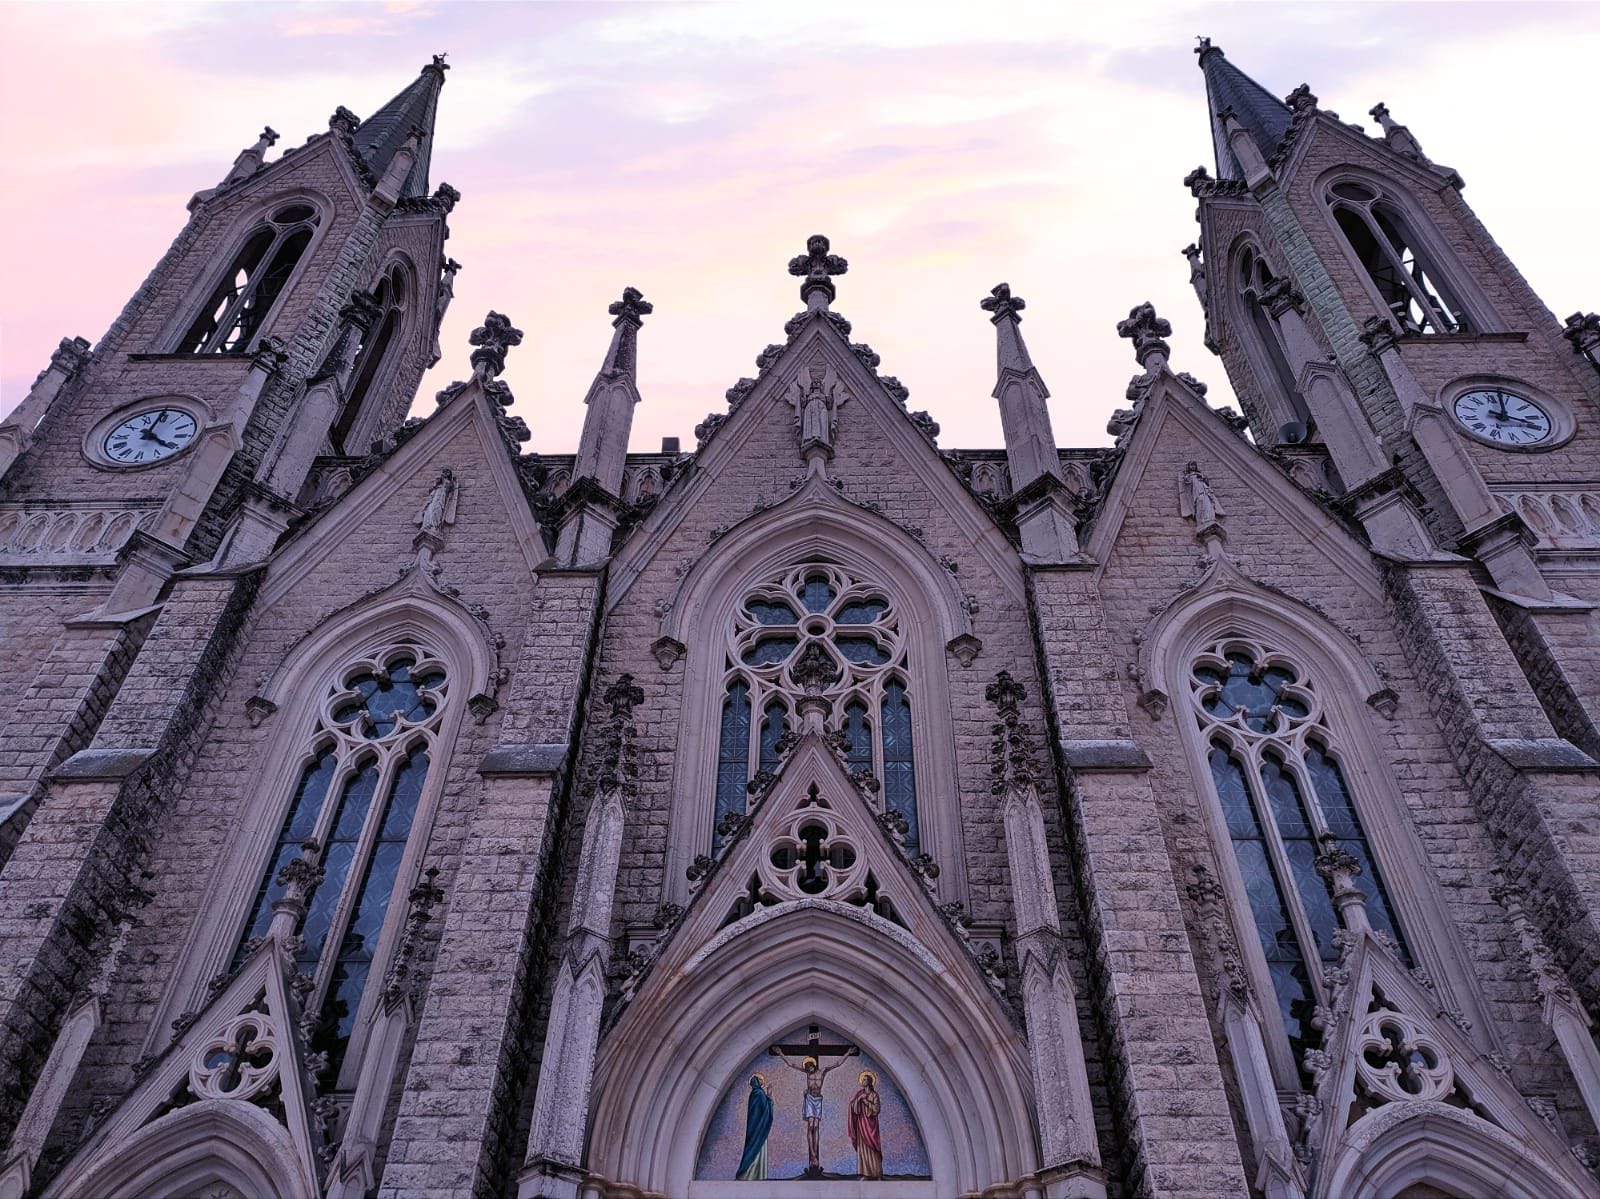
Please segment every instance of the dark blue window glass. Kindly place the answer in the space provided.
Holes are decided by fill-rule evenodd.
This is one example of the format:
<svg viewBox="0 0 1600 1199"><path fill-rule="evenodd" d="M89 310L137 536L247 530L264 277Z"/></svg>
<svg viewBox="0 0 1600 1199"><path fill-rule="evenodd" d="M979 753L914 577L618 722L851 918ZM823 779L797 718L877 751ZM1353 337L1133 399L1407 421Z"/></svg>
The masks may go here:
<svg viewBox="0 0 1600 1199"><path fill-rule="evenodd" d="M751 715L748 684L736 679L727 689L721 713L716 781L714 830L727 814L743 814L746 809L746 788L749 778L749 756L751 729ZM715 834L714 849L720 848L721 836Z"/></svg>
<svg viewBox="0 0 1600 1199"><path fill-rule="evenodd" d="M759 624L770 625L793 624L798 620L797 613L788 605L780 602L753 600L746 604L746 608Z"/></svg>
<svg viewBox="0 0 1600 1199"><path fill-rule="evenodd" d="M1314 742L1307 742L1304 759L1313 791L1329 830L1336 835L1341 846L1361 862L1362 872L1355 884L1367 894L1366 910L1370 924L1394 938L1400 957L1410 966L1412 959L1400 931L1385 884L1375 862L1340 769L1336 761Z"/></svg>
<svg viewBox="0 0 1600 1199"><path fill-rule="evenodd" d="M764 639L742 653L742 661L748 665L766 665L781 662L788 658L798 644L798 639L794 636L777 636Z"/></svg>
<svg viewBox="0 0 1600 1199"><path fill-rule="evenodd" d="M332 925L336 907L351 873L362 827L377 787L379 772L377 759L366 760L345 783L338 801L333 829L324 847L320 865L324 873L324 880L313 895L300 930L305 944L297 958L303 968L314 969Z"/></svg>
<svg viewBox="0 0 1600 1199"><path fill-rule="evenodd" d="M898 679L891 679L884 688L881 710L881 725L883 752L883 790L885 809L897 811L907 824L905 848L910 855L918 854L920 845L914 770L911 711L905 684Z"/></svg>
<svg viewBox="0 0 1600 1199"><path fill-rule="evenodd" d="M759 758L759 769L766 771L775 771L778 764L777 742L785 730L787 711L782 701L773 699L765 708L760 733Z"/></svg>
<svg viewBox="0 0 1600 1199"><path fill-rule="evenodd" d="M872 729L868 717L866 704L859 700L853 700L846 705L843 731L848 743L847 762L852 770L866 770L873 768L873 752Z"/></svg>
<svg viewBox="0 0 1600 1199"><path fill-rule="evenodd" d="M881 599L875 597L864 600L852 601L841 607L835 618L837 624L871 624L881 618L887 611L887 603Z"/></svg>
<svg viewBox="0 0 1600 1199"><path fill-rule="evenodd" d="M414 679L412 673L414 662L403 658L389 664L386 681L367 674L356 679L352 685L362 698L346 704L334 713L334 720L343 725L361 716L360 732L369 739L380 739L394 732L399 716L415 722L425 719L436 709L433 699L422 694L420 688L435 688L443 682L443 674L433 673Z"/></svg>
<svg viewBox="0 0 1600 1199"><path fill-rule="evenodd" d="M331 1073L336 1075L349 1041L364 987L370 973L388 905L397 886L402 858L430 763L424 745L418 743L398 765L373 851L368 863L338 953L313 1048L329 1053Z"/></svg>
<svg viewBox="0 0 1600 1199"><path fill-rule="evenodd" d="M1281 759L1268 753L1262 760L1261 780L1302 907L1322 961L1335 962L1340 954L1332 936L1339 926L1326 882L1314 867L1320 849L1315 830L1312 825L1297 781Z"/></svg>
<svg viewBox="0 0 1600 1199"><path fill-rule="evenodd" d="M235 955L235 963L239 961L248 942L265 934L271 921L271 902L281 891L274 882L280 869L289 861L300 855L302 843L313 836L328 788L335 772L337 759L331 746L323 749L305 768L296 789L284 827L253 904L251 917Z"/></svg>
<svg viewBox="0 0 1600 1199"><path fill-rule="evenodd" d="M1274 732L1282 723L1273 712L1274 706L1288 716L1303 717L1309 713L1299 700L1282 694L1284 687L1296 681L1294 671L1282 666L1273 666L1258 672L1252 659L1246 653L1227 654L1228 670L1225 674L1209 666L1197 669L1194 675L1204 683L1217 685L1220 689L1204 701L1207 711L1220 719L1229 719L1242 708L1246 727L1255 732Z"/></svg>
<svg viewBox="0 0 1600 1199"><path fill-rule="evenodd" d="M836 597L836 593L824 576L811 576L806 579L801 591L801 601L809 613L824 613Z"/></svg>
<svg viewBox="0 0 1600 1199"><path fill-rule="evenodd" d="M1309 1020L1316 1001L1299 940L1242 769L1223 744L1217 743L1209 751L1209 764L1246 891L1260 943L1296 1061L1300 1058L1313 1032Z"/></svg>
<svg viewBox="0 0 1600 1199"><path fill-rule="evenodd" d="M841 654L852 663L871 665L886 665L889 661L889 654L871 636L859 635L837 635L835 642Z"/></svg>

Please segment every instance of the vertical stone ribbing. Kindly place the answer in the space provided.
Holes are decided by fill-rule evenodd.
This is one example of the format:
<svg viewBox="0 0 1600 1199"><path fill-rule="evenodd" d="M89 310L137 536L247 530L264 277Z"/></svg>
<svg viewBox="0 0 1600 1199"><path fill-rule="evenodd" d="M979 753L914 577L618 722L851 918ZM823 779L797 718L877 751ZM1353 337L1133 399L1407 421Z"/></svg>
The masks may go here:
<svg viewBox="0 0 1600 1199"><path fill-rule="evenodd" d="M484 764L484 796L465 837L426 999L417 1030L405 1092L395 1121L379 1194L384 1199L429 1199L500 1194L516 1147L510 1138L521 1086L528 1007L539 995L532 968L542 934L549 854L559 825L561 790L586 683L601 590L598 576L588 572L543 574L533 599L527 636L515 664L501 728L502 744Z"/></svg>
<svg viewBox="0 0 1600 1199"><path fill-rule="evenodd" d="M1124 1172L1130 1192L1162 1199L1219 1199L1246 1194L1248 1189L1157 805L1145 772L1080 770L1071 777L1067 816L1085 892L1084 907L1100 993L1097 997L1109 1039L1106 1054L1113 1096L1127 1140ZM1065 739L1103 740L1130 737L1127 713L1108 681L1119 673L1106 636L1103 608L1090 574L1080 570L1033 571L1030 590L1046 687L1058 734Z"/></svg>
<svg viewBox="0 0 1600 1199"><path fill-rule="evenodd" d="M91 747L64 763L46 787L38 809L6 867L0 933L0 1130L8 1129L25 1100L63 1016L111 930L140 896L134 877L159 811L183 786L196 744L206 731L199 715L224 676L240 625L254 595L257 577L209 576L180 582L155 623Z"/></svg>

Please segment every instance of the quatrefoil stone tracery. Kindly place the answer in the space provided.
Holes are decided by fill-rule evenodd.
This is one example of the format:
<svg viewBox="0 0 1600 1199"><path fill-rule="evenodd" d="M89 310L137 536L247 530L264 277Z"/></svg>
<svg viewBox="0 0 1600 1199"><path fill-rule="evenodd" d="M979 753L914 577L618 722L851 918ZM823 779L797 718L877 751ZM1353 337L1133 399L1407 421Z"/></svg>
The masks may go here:
<svg viewBox="0 0 1600 1199"><path fill-rule="evenodd" d="M868 868L859 845L831 812L818 806L806 806L789 816L758 860L757 873L764 892L779 902L809 898L825 898L849 901L865 893Z"/></svg>
<svg viewBox="0 0 1600 1199"><path fill-rule="evenodd" d="M391 647L380 654L349 663L323 702L323 724L351 742L368 743L399 740L414 729L435 726L446 702L448 684L445 666L433 652L413 644Z"/></svg>
<svg viewBox="0 0 1600 1199"><path fill-rule="evenodd" d="M1323 722L1323 704L1314 686L1287 656L1259 643L1231 637L1217 643L1196 658L1193 665L1191 695L1203 727L1228 729L1237 739L1248 742L1275 739L1297 742L1307 730Z"/></svg>
<svg viewBox="0 0 1600 1199"><path fill-rule="evenodd" d="M190 1089L201 1099L250 1099L272 1084L279 1071L279 1039L274 1023L262 1012L246 1012L230 1020L199 1048L190 1065Z"/></svg>
<svg viewBox="0 0 1600 1199"><path fill-rule="evenodd" d="M1388 1101L1405 1102L1443 1099L1452 1091L1454 1073L1446 1050L1422 1023L1402 1013L1380 1007L1368 1014L1356 1045L1356 1067L1360 1079L1371 1092Z"/></svg>

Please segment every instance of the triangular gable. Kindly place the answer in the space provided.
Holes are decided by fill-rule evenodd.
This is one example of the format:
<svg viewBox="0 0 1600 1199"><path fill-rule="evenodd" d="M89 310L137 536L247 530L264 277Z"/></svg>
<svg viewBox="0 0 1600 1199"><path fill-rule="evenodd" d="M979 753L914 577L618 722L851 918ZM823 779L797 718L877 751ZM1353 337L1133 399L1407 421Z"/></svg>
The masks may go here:
<svg viewBox="0 0 1600 1199"><path fill-rule="evenodd" d="M51 1185L50 1194L95 1193L92 1180L121 1165L118 1160L130 1139L157 1120L177 1121L184 1109L209 1104L248 1104L268 1113L282 1130L284 1143L274 1158L281 1167L286 1155L295 1163L297 1177L283 1180L286 1192L318 1194L318 1155L324 1141L322 1121L315 1114L315 1086L305 1068L306 1053L299 1023L302 1013L287 984L292 967L278 941L270 936L262 940L223 988L200 1010L142 1076L132 1092L86 1142Z"/></svg>
<svg viewBox="0 0 1600 1199"><path fill-rule="evenodd" d="M1402 178L1410 185L1424 191L1438 191L1450 186L1459 178L1454 170L1437 164L1420 162L1395 150L1385 139L1369 136L1363 129L1347 125L1326 111L1318 111L1314 120L1307 122L1291 141L1288 154L1276 172L1280 187L1287 192L1300 167L1311 153L1311 147L1331 138L1343 145L1350 156L1346 160L1348 164L1391 173Z"/></svg>
<svg viewBox="0 0 1600 1199"><path fill-rule="evenodd" d="M475 435L482 455L482 475L475 472L461 481L470 486L491 485L502 501L516 545L530 573L550 557L500 427L494 404L474 381L461 390L376 468L305 525L292 531L272 556L260 599L262 607L270 607L323 559L347 551L350 544L361 542L360 530L371 522L396 519L385 511L395 493L413 477L429 471L442 448L466 432ZM403 518L409 522L414 514L407 512Z"/></svg>
<svg viewBox="0 0 1600 1199"><path fill-rule="evenodd" d="M932 494L932 503L952 520L967 542L975 546L1002 580L1013 580L1019 603L1022 597L1016 554L992 518L881 378L861 357L871 351L851 343L830 312L791 324L794 330L786 346L771 348L759 358L760 376L716 428L698 452L692 469L680 473L649 515L628 537L613 560L607 603L614 607L671 535L684 514L713 489L732 461L759 451L773 462L773 487L783 488L783 479L804 479L808 469L800 454L800 432L796 427L793 456L772 457L750 445L776 407L782 420L794 420L793 392L805 382L812 364L821 364L848 396L839 418L849 428L838 439L860 437L863 424L898 456ZM851 479L843 475L847 493Z"/></svg>
<svg viewBox="0 0 1600 1199"><path fill-rule="evenodd" d="M909 936L919 954L941 969L965 975L975 993L988 993L997 984L980 968L965 938L965 930L935 907L929 860L908 861L895 839L896 821L873 803L822 734L804 734L774 774L753 780L751 812L726 826L727 843L719 859L697 858L695 869L699 877L692 900L674 928L665 947L635 989L648 987L650 976L671 980L738 934L746 921L759 921L809 904L848 905L866 915L868 923L901 941Z"/></svg>
<svg viewBox="0 0 1600 1199"><path fill-rule="evenodd" d="M1369 929L1336 933L1342 956L1325 974L1332 991L1332 1010L1321 1010L1322 1042L1319 1049L1308 1051L1305 1063L1312 1072L1314 1101L1303 1134L1319 1166L1314 1194L1338 1199L1326 1190L1349 1143L1361 1141L1363 1123L1401 1119L1390 1109L1401 1107L1422 1116L1443 1106L1456 1109L1455 1120L1484 1125L1484 1137L1509 1139L1533 1151L1544 1165L1575 1166L1567 1145L1535 1113L1504 1071L1491 1064L1469 1039L1461 1015L1444 1009L1434 992L1401 963L1394 950Z"/></svg>
<svg viewBox="0 0 1600 1199"><path fill-rule="evenodd" d="M1136 492L1146 485L1144 477L1163 440L1186 432L1203 446L1206 470L1215 470L1258 495L1263 505L1339 565L1346 576L1375 600L1381 598L1381 582L1370 551L1346 529L1341 519L1317 503L1289 478L1285 470L1232 430L1215 410L1178 378L1163 371L1142 402L1137 419L1123 449L1123 455L1084 548L1103 574ZM1160 478L1150 482L1164 496L1169 496L1174 518L1178 518L1178 479Z"/></svg>
<svg viewBox="0 0 1600 1199"><path fill-rule="evenodd" d="M215 207L219 201L232 200L252 190L267 189L289 182L282 176L291 175L321 157L329 158L345 187L347 198L357 206L364 205L371 189L361 175L360 168L349 150L339 144L331 133L313 136L306 144L288 149L276 159L249 175L203 196L202 203L205 207Z"/></svg>

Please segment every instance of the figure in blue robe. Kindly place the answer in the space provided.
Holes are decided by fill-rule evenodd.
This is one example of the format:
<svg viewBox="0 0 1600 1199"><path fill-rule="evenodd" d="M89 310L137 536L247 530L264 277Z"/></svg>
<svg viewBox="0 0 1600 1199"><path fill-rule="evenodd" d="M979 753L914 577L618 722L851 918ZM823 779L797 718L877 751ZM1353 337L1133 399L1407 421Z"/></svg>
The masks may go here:
<svg viewBox="0 0 1600 1199"><path fill-rule="evenodd" d="M757 1072L750 1078L750 1093L748 1098L745 1137L743 1151L735 1180L754 1181L767 1180L767 1142L772 1123L773 1103L763 1076Z"/></svg>

